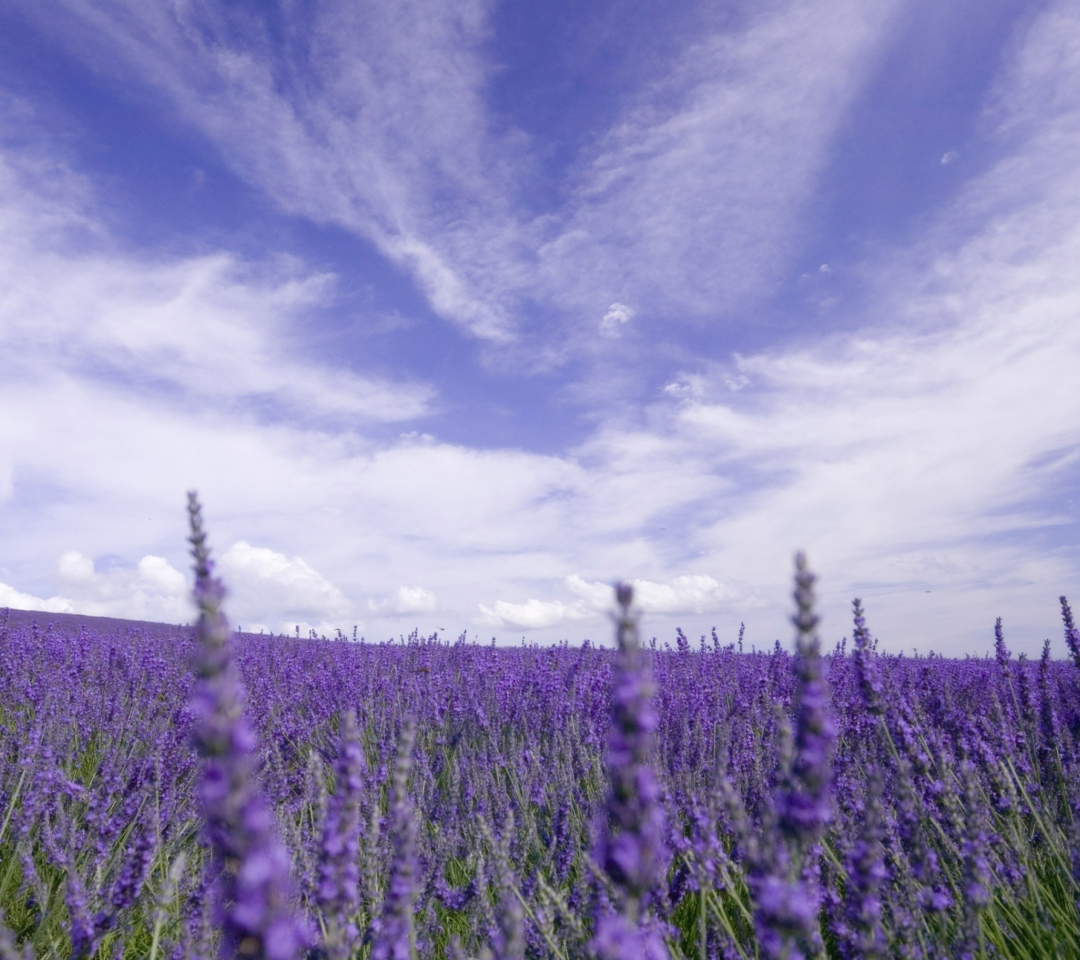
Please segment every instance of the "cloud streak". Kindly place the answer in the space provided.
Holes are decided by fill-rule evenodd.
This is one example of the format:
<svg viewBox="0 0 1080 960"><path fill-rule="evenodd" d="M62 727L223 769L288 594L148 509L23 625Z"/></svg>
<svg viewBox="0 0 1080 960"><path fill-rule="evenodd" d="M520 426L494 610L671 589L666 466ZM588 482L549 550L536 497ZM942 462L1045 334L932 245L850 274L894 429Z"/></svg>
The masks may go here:
<svg viewBox="0 0 1080 960"><path fill-rule="evenodd" d="M483 52L491 30L487 3L448 5L421 0L392 4L318 3L283 30L257 14L208 5L161 7L124 0L54 0L25 6L29 16L47 17L52 36L63 22L70 47L80 55L108 49L113 69L166 93L178 114L213 141L234 170L291 213L344 227L374 244L390 260L409 271L435 311L483 339L502 345L521 337L523 305L543 303L544 356L552 356L551 336L579 346L580 318L625 300L643 315L730 321L774 284L829 151L830 141L875 54L895 3L812 0L774 4L748 15L739 29L713 27L685 40L679 56L659 75L643 66L612 126L596 132L560 177L568 186L549 206L536 212L521 202L538 164L526 136L496 132L487 100L495 69Z"/></svg>

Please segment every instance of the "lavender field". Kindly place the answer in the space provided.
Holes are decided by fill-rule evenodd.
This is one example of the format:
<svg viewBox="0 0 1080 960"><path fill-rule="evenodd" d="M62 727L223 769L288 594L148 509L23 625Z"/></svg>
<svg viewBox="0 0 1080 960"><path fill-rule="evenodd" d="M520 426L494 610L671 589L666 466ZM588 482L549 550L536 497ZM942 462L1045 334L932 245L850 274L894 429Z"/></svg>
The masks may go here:
<svg viewBox="0 0 1080 960"><path fill-rule="evenodd" d="M819 652L810 575L800 557L793 610L798 651L749 652L727 637L640 644L630 588L618 590L617 651L584 646L497 648L416 636L395 644L230 635L195 501L191 502L199 627L166 636L130 631L67 636L46 624L14 625L0 615L0 957L158 958L521 958L1080 957L1080 833L1080 640L1063 597L1066 659L1053 659L1049 640L1039 663L1011 657L999 623L996 659L906 658L879 654L857 600L850 641Z"/></svg>

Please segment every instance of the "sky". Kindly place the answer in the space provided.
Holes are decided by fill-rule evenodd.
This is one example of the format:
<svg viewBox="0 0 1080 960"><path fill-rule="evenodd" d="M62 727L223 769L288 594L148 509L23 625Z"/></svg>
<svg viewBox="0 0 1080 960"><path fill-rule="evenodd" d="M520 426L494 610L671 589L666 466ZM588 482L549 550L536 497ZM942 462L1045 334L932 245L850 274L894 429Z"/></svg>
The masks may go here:
<svg viewBox="0 0 1080 960"><path fill-rule="evenodd" d="M791 643L793 556L803 549L816 575L824 646L851 635L850 600L860 596L882 650L985 656L999 616L1012 652L1037 655L1046 636L1064 657L1058 596L1080 601L1080 6L1067 0L597 0L170 0L6 0L0 21L0 606L183 623L192 620L185 494L198 490L231 621L246 631L359 634L374 642L419 632L497 643L611 642L612 583L634 583L645 636L717 634L759 648Z"/></svg>

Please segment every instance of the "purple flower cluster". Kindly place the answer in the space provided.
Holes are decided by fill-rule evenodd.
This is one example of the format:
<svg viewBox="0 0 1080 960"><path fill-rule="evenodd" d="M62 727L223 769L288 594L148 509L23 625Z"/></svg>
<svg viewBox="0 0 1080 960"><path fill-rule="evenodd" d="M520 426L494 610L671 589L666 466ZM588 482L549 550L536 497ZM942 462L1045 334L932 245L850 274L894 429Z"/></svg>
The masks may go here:
<svg viewBox="0 0 1080 960"><path fill-rule="evenodd" d="M880 655L856 600L854 641L821 653L811 577L801 557L796 572L796 651L689 642L686 633L642 651L629 588L619 589L618 651L595 645L500 649L412 634L393 643L229 634L220 612L224 590L212 573L197 505L192 503L199 627L93 631L77 621L35 622L32 615L0 614L0 895L0 956L146 956L152 960L258 956L314 960L453 956L510 960L538 957L841 957L1080 956L1080 721L1080 673L1072 662L1010 656L998 624L992 658ZM1070 609L1062 603L1067 645L1080 648ZM292 897L291 871L304 891L301 903Z"/></svg>

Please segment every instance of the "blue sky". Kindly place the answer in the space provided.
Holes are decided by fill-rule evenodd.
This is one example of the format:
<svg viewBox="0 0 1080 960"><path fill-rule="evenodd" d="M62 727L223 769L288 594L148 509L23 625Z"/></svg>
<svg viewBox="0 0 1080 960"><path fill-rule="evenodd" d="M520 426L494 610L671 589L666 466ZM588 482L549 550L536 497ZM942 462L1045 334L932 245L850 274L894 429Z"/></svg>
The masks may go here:
<svg viewBox="0 0 1080 960"><path fill-rule="evenodd" d="M184 492L199 489L235 621L246 628L360 631L372 640L420 629L489 640L608 640L612 580L637 581L648 633L734 636L744 620L748 644L788 640L792 554L804 548L819 575L826 643L850 633L849 601L860 595L884 648L984 654L1001 615L1011 648L1036 654L1044 636L1059 637L1058 594L1080 595L1075 492L1080 467L1080 12L1074 3L811 0L759 3L308 0L146 3L141 0L10 0L0 11L0 508L0 605L176 621L189 620Z"/></svg>

